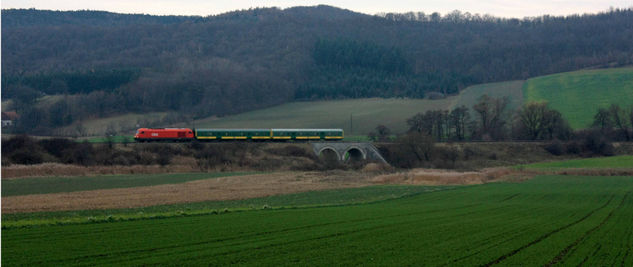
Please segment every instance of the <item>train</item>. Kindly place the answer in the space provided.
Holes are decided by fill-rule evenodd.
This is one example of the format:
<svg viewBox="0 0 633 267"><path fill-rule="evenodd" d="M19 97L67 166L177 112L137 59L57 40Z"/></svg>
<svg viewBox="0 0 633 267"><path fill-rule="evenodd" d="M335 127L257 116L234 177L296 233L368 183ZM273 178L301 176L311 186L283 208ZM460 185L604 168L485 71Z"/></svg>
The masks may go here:
<svg viewBox="0 0 633 267"><path fill-rule="evenodd" d="M195 140L200 141L320 141L337 141L344 139L344 133L342 129L277 129L273 128L267 129L201 129L179 128L139 128L134 136L135 142L187 142Z"/></svg>

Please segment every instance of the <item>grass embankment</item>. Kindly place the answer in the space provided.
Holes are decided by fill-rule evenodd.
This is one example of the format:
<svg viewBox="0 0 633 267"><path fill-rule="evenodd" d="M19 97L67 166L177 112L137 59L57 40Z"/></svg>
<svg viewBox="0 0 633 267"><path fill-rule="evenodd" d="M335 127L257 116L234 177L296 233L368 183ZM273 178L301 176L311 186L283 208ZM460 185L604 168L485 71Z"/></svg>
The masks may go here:
<svg viewBox="0 0 633 267"><path fill-rule="evenodd" d="M329 207L263 210L149 220L4 229L2 237L2 263L10 265L63 264L146 265L150 264L177 265L217 265L238 264L261 265L299 264L322 265L491 265L499 263L506 265L543 265L552 264L600 266L633 264L633 254L629 253L633 237L633 177L601 177L541 176L522 183L501 183L471 186L362 205L346 205ZM337 193L324 198L340 197Z"/></svg>
<svg viewBox="0 0 633 267"><path fill-rule="evenodd" d="M633 101L633 68L620 68L593 70L587 70L556 74L529 79L525 85L525 101L547 101L552 108L560 111L574 129L588 128L591 124L596 111L600 108L605 108L613 104L618 104L623 107L630 108Z"/></svg>
<svg viewBox="0 0 633 267"><path fill-rule="evenodd" d="M595 169L620 168L629 168L633 169L633 155L622 155L618 156L596 158L578 159L561 161L545 162L522 165L518 166L520 167L530 169L551 170L555 170L571 168Z"/></svg>
<svg viewBox="0 0 633 267"><path fill-rule="evenodd" d="M33 194L40 194L94 190L102 189L123 188L169 184L182 183L195 180L250 174L245 172L229 172L221 173L176 173L154 174L113 175L90 176L74 177L39 177L29 178L7 179L2 179L2 197Z"/></svg>

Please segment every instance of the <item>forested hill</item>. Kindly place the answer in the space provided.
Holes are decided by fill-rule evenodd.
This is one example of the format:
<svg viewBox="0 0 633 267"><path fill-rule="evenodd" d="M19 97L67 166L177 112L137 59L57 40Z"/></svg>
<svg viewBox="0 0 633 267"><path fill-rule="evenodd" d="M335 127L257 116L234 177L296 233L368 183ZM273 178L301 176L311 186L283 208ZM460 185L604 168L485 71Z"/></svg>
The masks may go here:
<svg viewBox="0 0 633 267"><path fill-rule="evenodd" d="M54 108L65 120L39 124L55 127L80 119L125 112L178 111L196 116L223 115L278 104L297 99L326 99L383 96L423 97L429 92L454 93L469 85L488 82L523 79L540 75L579 69L629 65L633 63L633 9L614 10L594 15L558 17L547 16L522 19L503 19L454 11L447 15L414 13L371 16L327 6L283 9L269 8L238 11L207 17L130 15L96 11L80 11L2 10L2 98L16 98L16 107L22 114L53 113L49 110L32 110L32 98L41 95L64 94L63 103L38 108Z"/></svg>

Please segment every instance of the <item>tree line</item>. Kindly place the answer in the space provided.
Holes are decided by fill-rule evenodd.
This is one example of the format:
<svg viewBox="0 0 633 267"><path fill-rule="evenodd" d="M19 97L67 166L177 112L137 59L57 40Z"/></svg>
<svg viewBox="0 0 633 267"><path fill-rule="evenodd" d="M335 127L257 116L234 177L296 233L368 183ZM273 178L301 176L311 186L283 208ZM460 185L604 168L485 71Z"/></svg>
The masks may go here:
<svg viewBox="0 0 633 267"><path fill-rule="evenodd" d="M593 123L590 129L575 131L571 128L560 112L550 107L547 102L529 102L516 111L508 110L508 97L498 98L482 95L471 109L463 105L450 110L430 110L423 113L419 113L406 120L409 127L407 134L421 134L429 137L436 141L502 141L507 140L530 141L543 140L548 141L555 140L566 141L592 133L596 133L611 141L633 141L633 106L624 108L614 103L609 108L600 108L595 114ZM375 141L390 141L392 138L390 129L383 125L379 125L368 135ZM471 116L471 110L475 114Z"/></svg>
<svg viewBox="0 0 633 267"><path fill-rule="evenodd" d="M532 148L542 148L552 156L569 155L592 156L611 156L617 153L612 141L633 141L633 106L625 108L615 104L596 111L592 128L573 131L558 111L548 106L547 102L535 102L527 103L514 112L507 110L507 98L495 98L485 95L470 109L464 106L457 107L451 110L430 110L413 116L406 121L410 129L402 135L394 136L389 128L379 125L368 135L373 141L377 141L382 155L394 166L404 168L424 167L429 168L449 168L478 169L487 161L514 160L500 157L514 157L521 158L525 156L513 154L526 148L519 143L507 144L499 143L500 151L487 151L482 147L463 144L459 146L437 146L436 142L482 141L541 141ZM519 153L529 154L534 152L524 151ZM541 160L545 155L536 156Z"/></svg>

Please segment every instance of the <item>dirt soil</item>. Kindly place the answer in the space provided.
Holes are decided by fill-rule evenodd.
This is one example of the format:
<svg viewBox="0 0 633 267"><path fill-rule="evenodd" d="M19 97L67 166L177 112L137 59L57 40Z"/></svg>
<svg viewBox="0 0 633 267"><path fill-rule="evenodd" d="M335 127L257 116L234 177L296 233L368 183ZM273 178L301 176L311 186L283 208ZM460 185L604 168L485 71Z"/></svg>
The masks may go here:
<svg viewBox="0 0 633 267"><path fill-rule="evenodd" d="M398 184L421 185L460 185L481 184L490 182L505 181L521 181L529 178L531 175L523 172L519 172L508 168L490 168L479 171L461 172L448 170L434 169L415 169L403 172L381 175L371 178L373 183L384 184Z"/></svg>
<svg viewBox="0 0 633 267"><path fill-rule="evenodd" d="M2 213L71 210L128 208L178 203L197 202L215 200L228 200L252 198L317 190L368 186L372 184L361 172L296 172L235 176L192 181L185 183L129 188L112 189L72 192L67 193L39 194L20 196L2 197Z"/></svg>
<svg viewBox="0 0 633 267"><path fill-rule="evenodd" d="M2 197L2 213L36 212L47 211L128 208L191 202L230 200L253 198L318 190L359 187L381 184L419 184L423 185L470 184L478 184L506 179L513 180L517 179L511 172L505 169L492 169L479 172L462 172L422 169L416 169L406 172L381 175L375 172L357 171L303 172L288 172L226 177L192 181L185 183L142 187L98 190L62 193Z"/></svg>

